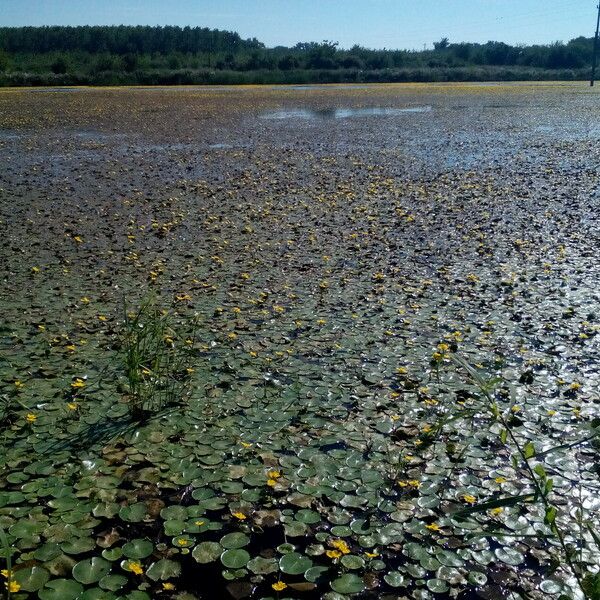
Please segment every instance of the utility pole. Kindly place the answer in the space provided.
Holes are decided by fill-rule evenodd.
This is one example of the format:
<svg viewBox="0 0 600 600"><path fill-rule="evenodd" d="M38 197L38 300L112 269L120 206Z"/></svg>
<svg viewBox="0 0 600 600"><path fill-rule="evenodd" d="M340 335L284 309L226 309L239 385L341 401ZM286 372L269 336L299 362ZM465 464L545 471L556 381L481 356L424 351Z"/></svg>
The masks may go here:
<svg viewBox="0 0 600 600"><path fill-rule="evenodd" d="M598 5L598 10L597 25L595 34L593 54L592 65L592 72L590 84L592 86L594 86L596 68L597 64L597 59L599 42L600 24L600 2Z"/></svg>

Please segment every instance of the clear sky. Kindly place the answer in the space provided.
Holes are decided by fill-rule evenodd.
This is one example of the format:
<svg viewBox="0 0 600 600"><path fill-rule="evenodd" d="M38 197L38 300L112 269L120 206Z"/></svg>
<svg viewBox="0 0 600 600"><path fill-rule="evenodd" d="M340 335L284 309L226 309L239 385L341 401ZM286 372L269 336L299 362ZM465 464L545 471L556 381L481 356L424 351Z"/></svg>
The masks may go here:
<svg viewBox="0 0 600 600"><path fill-rule="evenodd" d="M443 37L449 37L452 42L465 41L481 42L496 40L511 43L549 43L560 40L565 41L580 35L592 36L595 28L596 0L590 0L47 0L0 0L0 26L46 25L123 24L202 26L237 31L243 37L256 37L268 46L292 45L300 41L338 41L342 47L349 47L356 43L371 48L422 48Z"/></svg>

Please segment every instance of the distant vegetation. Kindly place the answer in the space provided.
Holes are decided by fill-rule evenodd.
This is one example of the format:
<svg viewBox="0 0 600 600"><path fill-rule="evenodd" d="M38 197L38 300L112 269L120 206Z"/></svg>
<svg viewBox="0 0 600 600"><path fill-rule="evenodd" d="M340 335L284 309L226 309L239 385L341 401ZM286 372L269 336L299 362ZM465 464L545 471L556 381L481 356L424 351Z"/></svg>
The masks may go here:
<svg viewBox="0 0 600 600"><path fill-rule="evenodd" d="M549 45L515 46L493 41L484 44L452 43L446 38L434 43L433 50L374 50L356 46L346 50L331 41L299 43L292 47L267 48L256 39L243 39L236 33L196 27L103 26L57 27L0 28L0 85L150 84L363 82L510 80L556 79L570 80L587 78L592 55L593 38L580 37L565 43L559 42Z"/></svg>

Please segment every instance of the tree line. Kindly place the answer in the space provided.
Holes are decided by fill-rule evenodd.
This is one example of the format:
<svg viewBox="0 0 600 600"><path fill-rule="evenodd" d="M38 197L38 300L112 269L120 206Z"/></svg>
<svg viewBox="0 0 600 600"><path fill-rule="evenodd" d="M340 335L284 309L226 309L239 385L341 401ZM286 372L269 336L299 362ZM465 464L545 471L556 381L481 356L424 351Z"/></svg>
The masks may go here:
<svg viewBox="0 0 600 600"><path fill-rule="evenodd" d="M568 42L543 45L516 46L494 41L484 43L451 43L447 38L434 42L433 48L420 51L371 49L356 45L344 50L332 41L298 43L294 46L268 48L256 39L242 39L238 33L199 27L101 26L64 27L38 27L0 28L0 85L40 84L190 83L223 83L341 81L398 81L496 79L584 79L592 61L593 38L579 37Z"/></svg>

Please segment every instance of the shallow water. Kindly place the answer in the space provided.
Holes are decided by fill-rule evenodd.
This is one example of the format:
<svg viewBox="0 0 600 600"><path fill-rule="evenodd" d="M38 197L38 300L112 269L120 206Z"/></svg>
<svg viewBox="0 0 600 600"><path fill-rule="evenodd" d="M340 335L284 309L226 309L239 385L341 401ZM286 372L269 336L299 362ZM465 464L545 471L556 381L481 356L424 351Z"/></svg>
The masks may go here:
<svg viewBox="0 0 600 600"><path fill-rule="evenodd" d="M311 109L303 108L287 109L283 109L266 112L260 115L260 118L272 120L305 119L342 119L358 117L390 117L399 116L409 113L424 113L431 112L432 106L416 106L414 107L399 108L385 107L343 108Z"/></svg>

